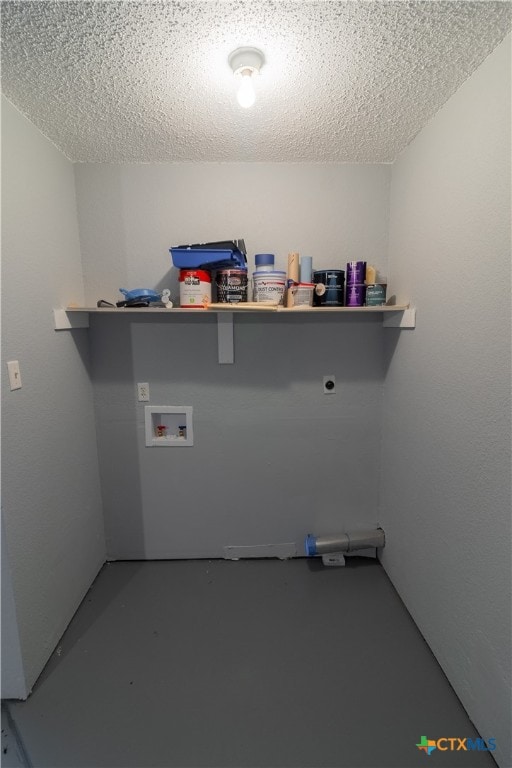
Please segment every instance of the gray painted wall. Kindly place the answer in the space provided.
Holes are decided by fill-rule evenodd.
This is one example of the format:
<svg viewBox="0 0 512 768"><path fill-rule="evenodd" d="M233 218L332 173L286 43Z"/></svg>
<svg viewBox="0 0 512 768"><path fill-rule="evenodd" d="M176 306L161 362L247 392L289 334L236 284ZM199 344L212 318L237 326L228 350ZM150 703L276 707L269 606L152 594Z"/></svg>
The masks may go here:
<svg viewBox="0 0 512 768"><path fill-rule="evenodd" d="M4 526L3 515L1 525L2 529L1 552L1 607L2 611L1 626L1 646L2 650L1 679L1 699L14 698L26 698L28 692L23 667L16 609Z"/></svg>
<svg viewBox="0 0 512 768"><path fill-rule="evenodd" d="M225 547L291 543L301 553L306 532L326 533L376 523L381 397L383 372L381 319L374 317L357 320L346 317L237 317L235 324L235 365L218 365L216 317L179 315L165 320L130 321L126 318L94 317L92 331L93 367L99 451L109 557L223 557ZM99 296L116 298L117 287L162 286L172 280L168 250L171 244L244 236L252 265L254 252L272 250L283 269L289 249L312 255L316 267L344 266L348 259L365 257L386 269L389 166L202 164L198 165L76 166L76 171L86 291L92 304ZM136 381L150 382L151 405L193 405L195 445L190 448L146 449L144 442L143 405L136 402ZM323 395L322 376L336 375L337 394Z"/></svg>
<svg viewBox="0 0 512 768"><path fill-rule="evenodd" d="M415 139L393 167L390 236L390 270L399 298L410 298L418 307L418 328L413 332L391 332L387 339L388 372L385 385L380 516L387 535L387 545L381 561L483 737L497 737L496 756L502 766L510 766L510 632L511 628L510 361L510 37L494 52Z"/></svg>
<svg viewBox="0 0 512 768"><path fill-rule="evenodd" d="M376 524L382 378L382 331L378 318L332 320L328 318L237 317L235 328L235 365L218 365L215 316L181 319L177 316L162 322L103 317L94 319L92 336L98 440L109 553L110 558L224 557L224 547L292 544L302 555L304 535L311 531L319 534ZM144 440L144 404L136 403L135 381L149 381L152 405L191 405L194 409L194 446L181 448L146 448ZM336 374L337 394L323 395L322 375Z"/></svg>
<svg viewBox="0 0 512 768"><path fill-rule="evenodd" d="M382 561L483 736L497 736L501 765L507 765L510 550L509 425L509 117L508 41L494 53L415 140L393 169L390 263L392 291L418 305L419 326L414 332L383 331L375 319L236 318L236 365L217 365L215 317L176 317L160 321L94 318L91 330L98 439L110 557L222 556L224 546L302 540L303 534L382 522L389 537ZM54 334L50 307L82 299L71 165L6 103L4 107L4 359L20 359L25 388L17 393L4 392L4 435L10 446L4 461L4 506L23 656L30 686L102 561L103 551L85 332ZM168 247L176 243L244 235L251 252L275 249L282 267L288 249L315 256L315 266L342 266L347 259L364 256L386 270L389 167L224 165L187 166L76 166L76 177L87 301L117 297L117 287L162 286L171 280ZM193 404L196 445L190 449L145 449L143 441L143 406L135 401L135 382L150 381L153 404ZM327 398L320 390L324 373L337 375L339 395ZM381 435L383 440L380 513L376 495ZM383 431L380 426L382 382L387 370ZM18 299L27 294L31 313Z"/></svg>
<svg viewBox="0 0 512 768"><path fill-rule="evenodd" d="M244 237L248 249L250 271L254 265L254 254L260 252L276 253L276 268L285 269L288 251L296 251L313 257L314 268L344 268L348 260L364 258L386 271L390 166L385 165L217 163L135 165L79 164L75 166L86 301L94 307L98 298L120 300L119 287L173 287L173 295L177 295L177 270L173 268L168 250L173 245Z"/></svg>
<svg viewBox="0 0 512 768"><path fill-rule="evenodd" d="M30 689L100 567L105 557L104 530L101 510L87 332L55 333L51 308L83 299L73 165L8 102L2 99L2 261L3 281L2 312L2 506L26 686ZM9 392L6 360L19 359L23 389ZM19 690L11 689L10 695L23 697L26 692L21 682ZM16 664L13 654L2 662Z"/></svg>

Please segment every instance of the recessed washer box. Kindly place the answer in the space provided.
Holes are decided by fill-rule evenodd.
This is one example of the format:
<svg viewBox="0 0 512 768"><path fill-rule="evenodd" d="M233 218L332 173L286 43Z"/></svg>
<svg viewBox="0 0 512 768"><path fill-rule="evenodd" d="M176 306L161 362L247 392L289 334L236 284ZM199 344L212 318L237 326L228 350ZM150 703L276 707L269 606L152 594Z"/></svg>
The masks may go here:
<svg viewBox="0 0 512 768"><path fill-rule="evenodd" d="M192 422L193 406L145 406L145 439L147 447L184 447L193 445L193 426Z"/></svg>

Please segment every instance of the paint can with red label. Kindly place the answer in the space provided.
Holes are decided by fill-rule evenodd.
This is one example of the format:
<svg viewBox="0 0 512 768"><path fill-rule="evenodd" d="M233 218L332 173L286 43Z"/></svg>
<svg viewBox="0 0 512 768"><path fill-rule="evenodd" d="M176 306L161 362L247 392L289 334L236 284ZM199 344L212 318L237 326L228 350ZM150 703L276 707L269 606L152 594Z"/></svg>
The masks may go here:
<svg viewBox="0 0 512 768"><path fill-rule="evenodd" d="M180 306L183 308L206 308L211 301L211 277L210 273L204 270L190 270L182 269L179 276L180 294Z"/></svg>

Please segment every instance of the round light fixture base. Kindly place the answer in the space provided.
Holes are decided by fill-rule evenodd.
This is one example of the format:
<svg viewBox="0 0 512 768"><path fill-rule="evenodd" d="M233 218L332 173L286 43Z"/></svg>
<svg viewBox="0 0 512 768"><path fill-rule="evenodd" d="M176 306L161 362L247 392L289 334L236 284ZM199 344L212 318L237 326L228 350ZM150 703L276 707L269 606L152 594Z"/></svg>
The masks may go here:
<svg viewBox="0 0 512 768"><path fill-rule="evenodd" d="M258 73L263 65L264 61L263 53L259 49L252 47L240 47L232 52L228 57L228 61L235 75L238 74L245 70L249 70L253 73Z"/></svg>

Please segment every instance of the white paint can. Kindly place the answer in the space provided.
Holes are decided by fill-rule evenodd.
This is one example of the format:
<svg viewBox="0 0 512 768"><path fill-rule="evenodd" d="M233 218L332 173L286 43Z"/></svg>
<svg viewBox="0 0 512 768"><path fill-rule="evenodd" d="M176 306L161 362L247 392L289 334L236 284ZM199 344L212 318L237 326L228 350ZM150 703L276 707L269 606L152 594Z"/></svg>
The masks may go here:
<svg viewBox="0 0 512 768"><path fill-rule="evenodd" d="M255 302L262 303L270 303L283 305L286 285L286 272L282 271L271 271L259 272L257 271L253 273L253 297Z"/></svg>
<svg viewBox="0 0 512 768"><path fill-rule="evenodd" d="M204 270L190 270L182 269L179 276L180 294L180 306L183 308L205 308L211 301L211 277L210 273Z"/></svg>

